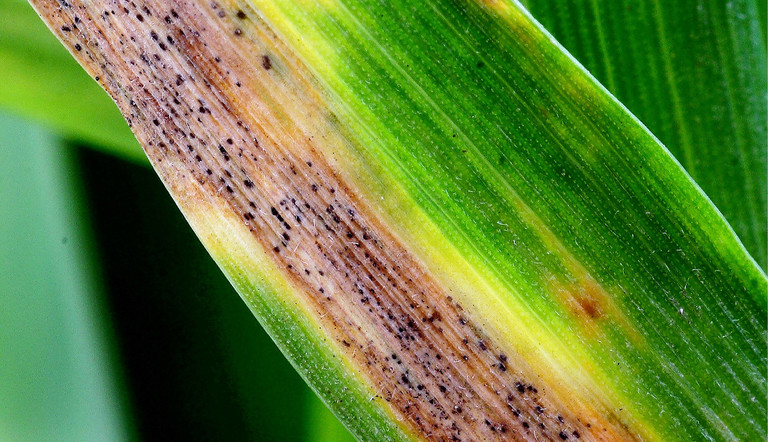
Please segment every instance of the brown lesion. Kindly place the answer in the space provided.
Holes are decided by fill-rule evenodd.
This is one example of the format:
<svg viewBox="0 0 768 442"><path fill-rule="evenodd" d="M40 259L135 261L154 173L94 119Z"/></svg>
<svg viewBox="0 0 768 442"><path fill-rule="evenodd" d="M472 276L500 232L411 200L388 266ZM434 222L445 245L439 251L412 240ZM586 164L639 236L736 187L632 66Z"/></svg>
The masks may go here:
<svg viewBox="0 0 768 442"><path fill-rule="evenodd" d="M605 292L595 281L588 277L586 277L574 282L566 285L556 284L551 287L551 291L558 292L562 303L567 306L567 310L575 317L579 319L582 324L592 326L597 324L604 316L608 307Z"/></svg>
<svg viewBox="0 0 768 442"><path fill-rule="evenodd" d="M578 331L582 336L601 339L605 338L605 327L616 327L622 330L623 334L633 339L634 344L642 346L644 341L632 323L617 304L613 296L600 284L578 266L572 265L572 270L575 275L561 282L560 278L553 276L549 279L548 291L554 294L555 298L574 321L572 322L579 327Z"/></svg>
<svg viewBox="0 0 768 442"><path fill-rule="evenodd" d="M225 6L211 1L148 2L116 0L88 1L34 1L38 10L71 50L114 98L161 177L186 209L192 196L211 200L235 212L311 309L342 352L356 364L378 392L375 399L387 404L406 426L422 437L443 440L508 439L627 439L629 435L616 418L581 413L590 406L572 398L560 398L542 384L522 356L489 338L477 323L406 249L343 178L331 159L334 149L347 148L349 142L335 130L337 121L328 118L314 79L255 12L246 5ZM585 316L598 320L606 308L595 294L586 289L573 298Z"/></svg>

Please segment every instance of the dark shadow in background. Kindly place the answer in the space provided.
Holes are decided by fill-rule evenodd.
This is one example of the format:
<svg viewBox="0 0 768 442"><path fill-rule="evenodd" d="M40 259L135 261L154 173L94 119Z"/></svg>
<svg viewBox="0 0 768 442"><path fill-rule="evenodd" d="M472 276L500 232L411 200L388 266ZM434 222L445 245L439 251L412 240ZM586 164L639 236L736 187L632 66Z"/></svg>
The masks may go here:
<svg viewBox="0 0 768 442"><path fill-rule="evenodd" d="M208 440L299 440L305 435L302 423L305 402L311 393L280 353L205 251L153 171L88 149L80 149L79 157L81 161L88 205L93 215L94 233L108 297L105 303L113 321L118 350L139 438L144 440L167 439Z"/></svg>

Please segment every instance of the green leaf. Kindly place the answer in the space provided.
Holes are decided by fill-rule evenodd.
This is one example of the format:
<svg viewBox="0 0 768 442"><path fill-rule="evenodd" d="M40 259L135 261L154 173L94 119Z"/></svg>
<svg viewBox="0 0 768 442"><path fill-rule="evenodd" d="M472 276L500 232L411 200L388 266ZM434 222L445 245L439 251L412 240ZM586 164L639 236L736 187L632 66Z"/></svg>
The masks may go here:
<svg viewBox="0 0 768 442"><path fill-rule="evenodd" d="M0 76L3 80L0 90L0 108L38 121L68 138L93 144L123 158L144 163L145 158L125 123L109 98L72 58L63 51L60 44L47 30L25 0L3 0L0 5Z"/></svg>
<svg viewBox="0 0 768 442"><path fill-rule="evenodd" d="M113 96L185 216L238 291L296 368L357 437L370 440L419 438L494 438L505 432L528 438L762 439L766 432L766 278L712 204L660 143L543 31L515 2L416 2L296 1L248 2L121 3L36 0L35 5L69 49Z"/></svg>
<svg viewBox="0 0 768 442"><path fill-rule="evenodd" d="M100 281L93 260L86 211L82 205L78 169L73 159L72 150L45 131L33 125L0 114L0 204L5 214L0 219L0 344L3 353L0 368L0 439L34 441L126 440L133 430L123 395L120 371L114 366L115 356L110 350L111 336L103 318Z"/></svg>
<svg viewBox="0 0 768 442"><path fill-rule="evenodd" d="M533 16L664 143L725 216L755 259L766 269L766 233L768 210L766 203L766 94L765 3L748 0L707 2L693 0L675 1L569 1L531 0L528 7Z"/></svg>

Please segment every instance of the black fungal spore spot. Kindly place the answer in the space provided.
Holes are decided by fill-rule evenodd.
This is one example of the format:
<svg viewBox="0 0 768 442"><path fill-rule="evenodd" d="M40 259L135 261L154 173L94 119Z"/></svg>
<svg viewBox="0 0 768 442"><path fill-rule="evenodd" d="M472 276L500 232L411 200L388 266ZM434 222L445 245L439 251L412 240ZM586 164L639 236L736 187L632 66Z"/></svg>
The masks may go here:
<svg viewBox="0 0 768 442"><path fill-rule="evenodd" d="M227 152L223 146L219 145L219 149L225 161L229 161L230 159L230 158Z"/></svg>
<svg viewBox="0 0 768 442"><path fill-rule="evenodd" d="M270 57L267 55L263 55L262 58L262 67L266 70L270 70L272 67L272 63Z"/></svg>

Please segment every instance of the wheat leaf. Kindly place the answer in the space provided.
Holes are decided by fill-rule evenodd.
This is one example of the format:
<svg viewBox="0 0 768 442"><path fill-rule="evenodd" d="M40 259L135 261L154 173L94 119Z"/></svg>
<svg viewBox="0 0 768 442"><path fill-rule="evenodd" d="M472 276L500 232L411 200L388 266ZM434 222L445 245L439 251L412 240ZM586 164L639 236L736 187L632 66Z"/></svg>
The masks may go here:
<svg viewBox="0 0 768 442"><path fill-rule="evenodd" d="M153 165L204 244L297 369L358 438L370 440L420 438L490 439L506 437L564 439L754 439L765 435L766 278L719 213L662 145L516 4L502 1L390 2L386 4L357 1L290 2L34 1L35 7L70 50L115 99Z"/></svg>

